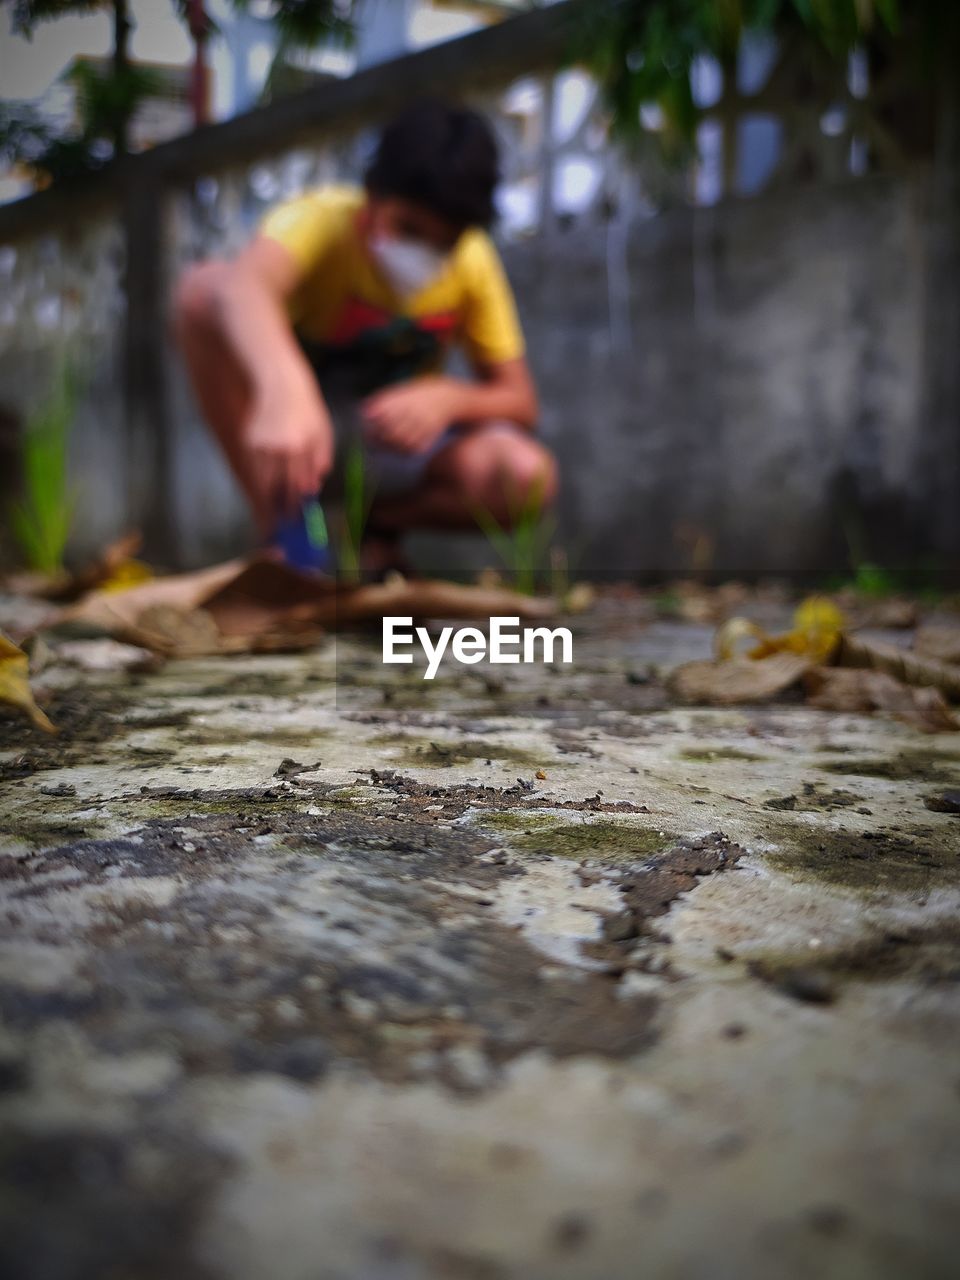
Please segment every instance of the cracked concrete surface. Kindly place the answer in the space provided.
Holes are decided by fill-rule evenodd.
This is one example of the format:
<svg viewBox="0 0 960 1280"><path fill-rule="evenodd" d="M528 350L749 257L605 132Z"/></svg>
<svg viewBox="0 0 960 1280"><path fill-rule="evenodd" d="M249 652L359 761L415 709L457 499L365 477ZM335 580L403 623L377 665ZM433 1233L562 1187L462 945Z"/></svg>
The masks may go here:
<svg viewBox="0 0 960 1280"><path fill-rule="evenodd" d="M955 1274L960 1164L960 819L926 804L960 782L960 741L880 719L818 712L793 702L722 710L671 706L660 677L665 666L708 651L707 629L645 621L608 600L579 624L574 670L445 667L435 683L381 665L374 641L343 637L309 655L174 663L151 675L87 675L53 664L40 680L63 736L54 744L13 723L0 723L0 1182L0 1274L39 1280L126 1276L147 1280L616 1280L639 1277L944 1277Z"/></svg>

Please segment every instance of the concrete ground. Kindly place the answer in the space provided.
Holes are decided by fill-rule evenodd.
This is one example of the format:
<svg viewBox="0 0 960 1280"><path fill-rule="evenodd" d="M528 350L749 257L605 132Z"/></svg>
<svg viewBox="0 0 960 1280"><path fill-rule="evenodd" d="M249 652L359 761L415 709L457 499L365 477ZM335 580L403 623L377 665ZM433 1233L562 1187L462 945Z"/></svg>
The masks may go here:
<svg viewBox="0 0 960 1280"><path fill-rule="evenodd" d="M709 652L709 628L645 620L629 602L606 601L579 623L574 669L446 667L435 682L381 665L376 641L344 637L308 655L174 662L154 674L92 675L53 662L39 680L62 736L55 741L0 720L0 922L0 1275L26 1280L573 1280L953 1277L960 1236L960 817L928 807L960 783L960 739L877 718L814 711L795 701L727 710L673 706L660 679L665 666Z"/></svg>

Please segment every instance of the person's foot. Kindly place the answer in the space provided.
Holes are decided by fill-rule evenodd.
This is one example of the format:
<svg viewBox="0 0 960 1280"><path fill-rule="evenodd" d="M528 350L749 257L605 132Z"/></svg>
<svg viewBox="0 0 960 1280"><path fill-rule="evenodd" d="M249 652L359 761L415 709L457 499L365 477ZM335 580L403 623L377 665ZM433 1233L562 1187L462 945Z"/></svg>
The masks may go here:
<svg viewBox="0 0 960 1280"><path fill-rule="evenodd" d="M407 578L416 577L415 568L404 552L400 532L377 530L366 532L361 545L360 554L360 566L363 577L373 581L383 581L390 573L398 573Z"/></svg>

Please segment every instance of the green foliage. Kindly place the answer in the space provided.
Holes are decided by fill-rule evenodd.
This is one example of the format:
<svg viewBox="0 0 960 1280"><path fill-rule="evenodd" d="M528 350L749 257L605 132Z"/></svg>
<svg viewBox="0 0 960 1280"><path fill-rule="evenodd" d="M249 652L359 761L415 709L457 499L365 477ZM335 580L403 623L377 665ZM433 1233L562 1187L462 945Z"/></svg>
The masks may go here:
<svg viewBox="0 0 960 1280"><path fill-rule="evenodd" d="M113 68L102 70L90 63L80 63L73 68L69 78L76 90L78 112L81 122L83 136L88 139L111 136L122 122L131 120L145 99L160 92L163 87L163 77L153 70L134 65L128 65L119 70Z"/></svg>
<svg viewBox="0 0 960 1280"><path fill-rule="evenodd" d="M104 71L91 64L82 63L71 69L70 78L76 89L79 129L62 135L30 103L16 102L0 103L0 156L8 165L20 164L39 177L54 181L70 180L99 170L114 155L112 142L134 116L141 103L161 87L163 79L151 70L129 65L118 71L113 68Z"/></svg>
<svg viewBox="0 0 960 1280"><path fill-rule="evenodd" d="M10 6L13 10L12 23L15 32L30 37L38 24L70 14L95 12L104 8L109 0L11 0Z"/></svg>
<svg viewBox="0 0 960 1280"><path fill-rule="evenodd" d="M307 535L311 547L315 550L321 550L327 548L329 541L328 532L323 509L318 500L314 499L304 504L303 512Z"/></svg>
<svg viewBox="0 0 960 1280"><path fill-rule="evenodd" d="M673 617L678 614L682 603L682 597L676 589L670 587L654 596L652 602L655 610L660 616Z"/></svg>
<svg viewBox="0 0 960 1280"><path fill-rule="evenodd" d="M666 151L684 155L691 147L699 114L691 90L691 70L698 56L711 55L726 65L734 59L744 32L801 31L832 58L843 59L855 46L878 28L892 33L899 29L901 0L615 0L613 4L585 4L576 42L576 56L585 61L600 82L611 114L614 132L625 139L636 139L642 132L641 107L652 102L659 106L664 120L663 141Z"/></svg>
<svg viewBox="0 0 960 1280"><path fill-rule="evenodd" d="M42 180L63 181L88 174L102 167L115 151L124 151L128 125L141 101L155 86L148 74L131 67L126 57L126 39L131 28L127 12L129 0L10 0L13 30L30 39L38 25L69 15L112 10L117 45L111 70L103 74L90 65L79 64L71 74L77 93L78 126L62 133L50 122L44 121L26 104L14 104L15 116L23 117L32 111L35 125L29 136L0 122L0 151L9 162L22 164Z"/></svg>
<svg viewBox="0 0 960 1280"><path fill-rule="evenodd" d="M882 599L895 594L898 589L898 585L895 575L888 570L879 565L867 562L856 565L853 583L854 590L862 596L873 599Z"/></svg>
<svg viewBox="0 0 960 1280"><path fill-rule="evenodd" d="M349 581L359 581L361 548L373 500L373 490L368 481L365 459L361 444L353 444L346 451L343 476L343 512L337 547L339 572Z"/></svg>
<svg viewBox="0 0 960 1280"><path fill-rule="evenodd" d="M268 102L308 87L311 81L310 69L300 64L295 56L299 51L320 46L347 48L353 45L355 32L352 16L354 0L338 3L334 0L319 0L313 3L298 3L275 3L273 18L280 37L261 94L261 102ZM236 8L243 9L249 4L249 0L232 0Z"/></svg>
<svg viewBox="0 0 960 1280"><path fill-rule="evenodd" d="M350 43L354 30L352 13L355 5L349 0L345 3L337 0L273 0L270 16L280 36L282 45L288 48L294 47L312 49L326 42ZM235 9L243 12L249 8L250 0L231 0Z"/></svg>
<svg viewBox="0 0 960 1280"><path fill-rule="evenodd" d="M472 513L478 525L493 546L512 578L512 585L521 593L531 595L535 592L540 572L547 560L556 525L554 518L545 513L543 499L544 485L534 484L524 498L514 494L508 501L509 520L506 526L502 525L490 511L478 505Z"/></svg>
<svg viewBox="0 0 960 1280"><path fill-rule="evenodd" d="M0 160L6 166L21 166L40 180L67 181L93 172L103 164L105 158L99 151L95 140L82 133L59 135L54 127L29 103L12 101L0 104Z"/></svg>
<svg viewBox="0 0 960 1280"><path fill-rule="evenodd" d="M930 607L939 605L949 598L947 592L953 578L949 566L934 559L895 568L889 568L869 561L855 564L851 573L832 575L823 583L823 590L829 593L853 592L865 600L880 601L899 595L908 595Z"/></svg>
<svg viewBox="0 0 960 1280"><path fill-rule="evenodd" d="M53 574L62 569L64 552L72 520L74 504L67 477L67 454L70 431L75 415L78 397L78 379L69 361L64 359L54 378L49 395L26 422L20 450L23 489L21 500L12 504L10 514L12 532L29 568L42 573Z"/></svg>
<svg viewBox="0 0 960 1280"><path fill-rule="evenodd" d="M12 101L0 101L0 160L7 164L21 163L30 166L37 162L55 141L56 135L49 122L35 107L28 103Z"/></svg>
<svg viewBox="0 0 960 1280"><path fill-rule="evenodd" d="M64 133L28 103L0 103L0 156L9 164L21 164L41 180L60 182L95 172L116 155L125 151L129 125L144 100L162 90L162 77L127 60L125 44L130 27L129 0L0 0L0 10L11 9L13 31L29 38L40 24L74 13L112 12L116 31L121 33L121 46L105 71L83 62L73 70L72 79L77 91L78 127ZM283 55L296 48L314 48L326 41L350 42L353 31L353 0L274 0L271 17L277 28ZM187 0L171 0L177 13L190 27L194 38L214 38L220 33L204 8L199 31L193 24L195 17ZM247 11L250 0L229 0L234 10Z"/></svg>

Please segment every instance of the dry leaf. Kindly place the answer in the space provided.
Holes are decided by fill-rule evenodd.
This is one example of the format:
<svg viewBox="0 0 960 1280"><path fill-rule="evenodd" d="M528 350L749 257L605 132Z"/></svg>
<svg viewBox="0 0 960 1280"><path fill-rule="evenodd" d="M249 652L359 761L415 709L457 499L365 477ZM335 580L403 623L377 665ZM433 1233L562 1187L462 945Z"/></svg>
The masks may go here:
<svg viewBox="0 0 960 1280"><path fill-rule="evenodd" d="M883 671L905 684L913 686L927 686L937 689L950 701L960 701L960 667L930 658L884 643L844 636L835 658L838 666Z"/></svg>
<svg viewBox="0 0 960 1280"><path fill-rule="evenodd" d="M723 661L696 661L684 664L673 671L668 680L672 692L684 702L726 705L767 701L798 682L811 665L805 657L791 653L779 653L757 659L739 657Z"/></svg>
<svg viewBox="0 0 960 1280"><path fill-rule="evenodd" d="M144 582L151 581L155 576L153 570L145 562L132 558L120 561L105 580L99 584L99 589L104 591L113 592L125 591Z"/></svg>
<svg viewBox="0 0 960 1280"><path fill-rule="evenodd" d="M158 603L144 608L137 618L137 629L148 641L147 647L157 651L185 656L198 656L216 653L221 649L221 634L214 619L203 609L183 609L171 604Z"/></svg>
<svg viewBox="0 0 960 1280"><path fill-rule="evenodd" d="M437 581L408 581L398 575L381 584L346 584L299 571L277 560L259 558L249 561L235 561L198 572L155 579L118 593L98 589L50 621L80 623L95 626L122 640L169 655L290 650L314 645L326 629L379 620L384 614L418 618L487 618L498 614L538 620L555 614L555 601L523 596L506 589L472 587Z"/></svg>
<svg viewBox="0 0 960 1280"><path fill-rule="evenodd" d="M409 582L400 581L396 583L372 584L368 586L341 586L336 589L333 607L323 620L332 626L342 626L361 621L374 621L385 615L401 615L423 620L436 618L485 620L493 616L512 616L531 621L542 620L555 616L558 607L552 598L521 595L507 588L484 588L436 580Z"/></svg>
<svg viewBox="0 0 960 1280"><path fill-rule="evenodd" d="M796 609L791 631L772 637L752 620L742 617L730 618L718 628L714 641L715 653L719 659L728 660L743 650L743 641L755 642L747 651L750 658L761 659L777 653L791 653L803 656L816 663L828 661L838 647L844 626L843 616L834 604L824 597L812 596L804 600Z"/></svg>
<svg viewBox="0 0 960 1280"><path fill-rule="evenodd" d="M953 731L960 729L960 724L954 716L940 691L931 687L909 687L884 671L838 667L834 668L819 667L808 672L804 679L809 704L820 709L850 713L880 711L928 732Z"/></svg>
<svg viewBox="0 0 960 1280"><path fill-rule="evenodd" d="M578 614L586 612L592 608L596 600L596 591L592 584L587 582L577 582L572 585L563 597L562 603L564 611L571 614Z"/></svg>
<svg viewBox="0 0 960 1280"><path fill-rule="evenodd" d="M918 607L915 601L898 597L878 601L864 611L862 605L859 620L859 626L907 630L916 626L918 615Z"/></svg>
<svg viewBox="0 0 960 1280"><path fill-rule="evenodd" d="M918 611L916 602L907 598L897 596L880 599L870 599L854 589L844 589L835 593L832 598L856 628L909 629L916 626Z"/></svg>
<svg viewBox="0 0 960 1280"><path fill-rule="evenodd" d="M717 630L714 637L714 653L718 661L729 661L744 654L745 650L744 642L749 642L752 651L758 644L769 644L772 638L756 623L749 619L739 616L726 620Z"/></svg>
<svg viewBox="0 0 960 1280"><path fill-rule="evenodd" d="M917 629L913 641L913 650L919 656L933 659L950 664L960 665L960 627L953 627L933 625L927 625Z"/></svg>
<svg viewBox="0 0 960 1280"><path fill-rule="evenodd" d="M25 641L22 647L28 656L29 664L28 668L30 677L36 677L59 660L59 655L49 644L42 634L35 634Z"/></svg>
<svg viewBox="0 0 960 1280"><path fill-rule="evenodd" d="M60 601L64 599L63 591L68 591L73 576L65 570L50 574L29 570L23 570L3 575L0 583L5 593L34 600Z"/></svg>
<svg viewBox="0 0 960 1280"><path fill-rule="evenodd" d="M12 707L29 718L35 726L49 733L57 733L56 728L35 702L29 684L27 654L0 633L0 703Z"/></svg>
<svg viewBox="0 0 960 1280"><path fill-rule="evenodd" d="M54 575L44 575L29 573L13 575L7 582L8 590L61 603L71 603L91 591L111 584L114 590L121 590L134 583L148 579L153 574L148 566L132 558L141 546L142 538L139 532L132 532L123 535L109 544L94 561L75 573L64 571Z"/></svg>
<svg viewBox="0 0 960 1280"><path fill-rule="evenodd" d="M153 632L148 629L157 620L146 611L163 606L184 615L197 608L222 585L236 577L246 564L244 560L236 560L196 572L155 579L121 592L94 591L47 621L48 625L63 623L81 623L109 633L118 639L166 653L173 650L164 630ZM146 625L140 626L141 615L146 617Z"/></svg>

